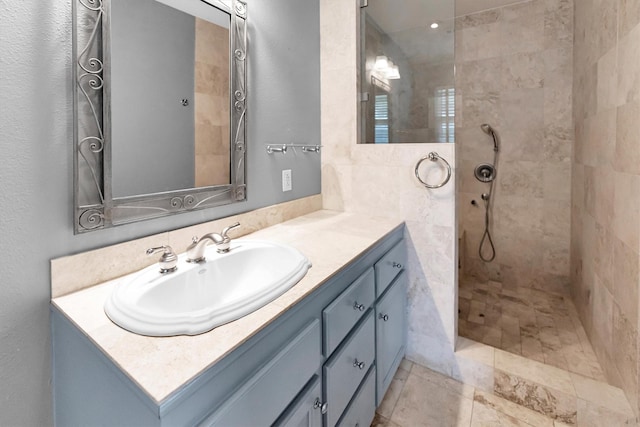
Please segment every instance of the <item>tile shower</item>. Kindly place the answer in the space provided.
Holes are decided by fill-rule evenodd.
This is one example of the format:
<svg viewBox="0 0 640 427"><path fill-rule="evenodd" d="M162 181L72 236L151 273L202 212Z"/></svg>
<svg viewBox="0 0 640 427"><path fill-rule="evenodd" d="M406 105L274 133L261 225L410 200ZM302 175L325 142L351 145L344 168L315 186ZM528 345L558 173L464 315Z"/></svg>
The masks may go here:
<svg viewBox="0 0 640 427"><path fill-rule="evenodd" d="M569 269L572 126L573 3L565 0L548 1L534 0L461 17L456 21L456 50L458 114L457 140L460 156L460 183L458 188L459 230L463 244L460 249L464 260L459 287L459 334L489 345L565 369L570 367L586 376L603 379L602 372L569 296ZM493 140L479 126L488 122L500 136L500 151L495 166L497 171L490 202L490 230L497 257L491 262L482 261L479 251L484 231L485 209L482 194L491 192L490 186L474 177L474 170L479 163L494 164ZM485 259L492 254L486 239L481 249Z"/></svg>
<svg viewBox="0 0 640 427"><path fill-rule="evenodd" d="M460 178L458 192L460 235L464 235L465 276L484 282L494 280L502 282L505 287L523 286L559 293L568 292L570 225L570 190L572 133L572 2L535 0L458 18L456 25L456 89L458 101L456 141L458 145ZM478 163L493 163L493 141L480 128L481 123L488 123L499 132L501 142L494 193L492 200L492 234L497 250L496 258L491 264L480 261L478 250L484 227L484 210L480 194L489 192L489 185L475 179L474 170Z"/></svg>
<svg viewBox="0 0 640 427"><path fill-rule="evenodd" d="M638 404L638 314L640 214L640 147L637 142L640 93L640 2L632 0L602 1L533 0L457 18L456 23L456 72L458 180L457 197L462 260L459 284L459 335L621 388L635 409ZM490 187L474 178L474 169L478 163L493 163L492 141L480 130L481 123L490 123L499 133L502 141L493 198L491 229L497 252L496 260L488 264L480 259L478 252L484 226L484 209L480 198Z"/></svg>

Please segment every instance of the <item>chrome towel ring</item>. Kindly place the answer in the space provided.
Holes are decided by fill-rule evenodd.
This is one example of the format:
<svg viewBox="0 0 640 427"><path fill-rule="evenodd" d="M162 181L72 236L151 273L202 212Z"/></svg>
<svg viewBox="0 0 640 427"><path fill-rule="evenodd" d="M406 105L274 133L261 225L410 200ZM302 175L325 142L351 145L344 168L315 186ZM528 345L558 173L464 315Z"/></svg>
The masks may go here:
<svg viewBox="0 0 640 427"><path fill-rule="evenodd" d="M418 180L422 184L427 188L431 189L440 188L447 184L451 177L452 172L450 164L442 157L438 153L434 152L430 152L427 156L421 158L417 163L415 167L415 175ZM419 169L422 163L427 159L433 162L440 160L444 163L447 169L447 174L445 179L439 184L431 185L423 181L419 174Z"/></svg>

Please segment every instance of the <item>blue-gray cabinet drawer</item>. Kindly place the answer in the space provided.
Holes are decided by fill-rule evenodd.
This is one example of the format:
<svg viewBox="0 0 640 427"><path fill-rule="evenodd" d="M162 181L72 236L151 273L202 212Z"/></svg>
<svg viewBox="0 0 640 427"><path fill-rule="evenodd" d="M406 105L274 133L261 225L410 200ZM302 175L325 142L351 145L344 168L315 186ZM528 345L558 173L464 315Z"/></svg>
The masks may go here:
<svg viewBox="0 0 640 427"><path fill-rule="evenodd" d="M325 392L326 401L328 405L327 420L326 426L334 426L346 408L355 392L365 376L369 368L374 363L375 344L373 311L370 310L363 322L359 324L353 333L324 366Z"/></svg>
<svg viewBox="0 0 640 427"><path fill-rule="evenodd" d="M352 328L373 304L375 299L374 280L374 276L373 269L370 268L357 279L327 307L323 311L324 352L325 356L329 357L347 335Z"/></svg>
<svg viewBox="0 0 640 427"><path fill-rule="evenodd" d="M375 373L376 369L374 366L368 374L362 385L358 391L351 404L340 421L337 427L369 427L374 418L376 406L375 401Z"/></svg>
<svg viewBox="0 0 640 427"><path fill-rule="evenodd" d="M314 377L296 399L291 406L274 425L274 427L322 427L322 414L321 385L320 380L316 375Z"/></svg>
<svg viewBox="0 0 640 427"><path fill-rule="evenodd" d="M402 272L393 283L386 294L376 303L376 348L377 382L377 405L381 402L387 389L404 354L406 344L406 296L407 276L406 272Z"/></svg>
<svg viewBox="0 0 640 427"><path fill-rule="evenodd" d="M393 280L404 268L407 256L405 243L403 239L391 249L375 264L376 284L376 297L380 297Z"/></svg>
<svg viewBox="0 0 640 427"><path fill-rule="evenodd" d="M287 407L317 370L321 362L320 335L320 322L317 318L290 340L288 345L266 364L250 379L246 382L215 412L201 424L207 426L267 426L272 424Z"/></svg>

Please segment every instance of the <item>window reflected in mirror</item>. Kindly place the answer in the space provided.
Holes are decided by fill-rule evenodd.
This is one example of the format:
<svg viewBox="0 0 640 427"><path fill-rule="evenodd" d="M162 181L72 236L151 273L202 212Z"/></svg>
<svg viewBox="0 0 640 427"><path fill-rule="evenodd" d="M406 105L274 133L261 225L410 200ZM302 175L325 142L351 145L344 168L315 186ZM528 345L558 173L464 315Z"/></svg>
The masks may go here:
<svg viewBox="0 0 640 427"><path fill-rule="evenodd" d="M368 0L368 5L361 8L360 23L360 77L359 81L360 103L360 143L385 143L454 142L455 134L454 47L454 2L449 0L416 1L412 0Z"/></svg>

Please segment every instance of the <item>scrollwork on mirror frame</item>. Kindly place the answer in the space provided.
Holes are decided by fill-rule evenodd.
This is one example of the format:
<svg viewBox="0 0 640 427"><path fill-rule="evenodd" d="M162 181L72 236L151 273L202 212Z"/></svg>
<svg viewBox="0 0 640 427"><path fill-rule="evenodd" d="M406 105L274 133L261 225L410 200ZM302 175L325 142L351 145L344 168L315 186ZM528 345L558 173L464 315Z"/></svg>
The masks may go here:
<svg viewBox="0 0 640 427"><path fill-rule="evenodd" d="M247 35L246 28L247 6L243 0L233 0L230 9L231 23L230 31L231 41L230 52L232 60L231 73L231 127L230 138L231 184L179 190L155 194L113 198L111 192L111 170L109 150L110 138L110 73L109 62L110 0L73 0L74 48L74 73L74 230L76 234L152 218L232 203L246 199L246 84Z"/></svg>

